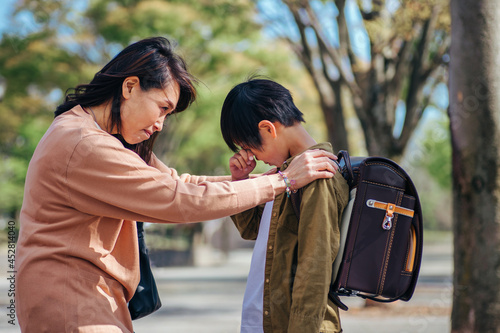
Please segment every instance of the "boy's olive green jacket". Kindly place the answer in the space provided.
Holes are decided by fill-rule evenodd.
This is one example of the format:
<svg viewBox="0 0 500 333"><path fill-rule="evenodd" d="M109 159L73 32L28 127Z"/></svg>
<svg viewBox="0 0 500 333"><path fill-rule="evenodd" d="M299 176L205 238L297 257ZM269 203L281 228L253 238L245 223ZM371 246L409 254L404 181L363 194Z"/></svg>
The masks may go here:
<svg viewBox="0 0 500 333"><path fill-rule="evenodd" d="M286 332L293 333L341 332L341 328L338 309L327 297L331 280L332 264L338 252L339 246L339 226L342 212L347 204L349 196L348 185L338 171L333 178L316 180L302 189L302 198L300 210L300 224L297 218L290 199L285 193L276 197L273 206L267 248L265 271L263 322L264 333ZM256 239L264 206L262 205L231 217L243 238L248 239ZM308 149L322 149L332 152L330 143L321 143ZM291 161L293 157L284 163L280 169L284 172Z"/></svg>

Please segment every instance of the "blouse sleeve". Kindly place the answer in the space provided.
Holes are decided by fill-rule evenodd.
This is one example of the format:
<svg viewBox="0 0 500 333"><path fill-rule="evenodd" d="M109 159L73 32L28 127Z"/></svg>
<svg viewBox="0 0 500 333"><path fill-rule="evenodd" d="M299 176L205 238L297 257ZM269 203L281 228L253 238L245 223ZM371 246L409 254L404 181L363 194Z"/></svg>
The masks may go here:
<svg viewBox="0 0 500 333"><path fill-rule="evenodd" d="M64 176L64 181L68 204L84 213L115 218L165 223L199 222L236 214L273 199L275 194L273 184L268 176L235 182L225 181L212 182L202 177L196 178L185 176L178 176L175 170L159 165L155 157L155 167L149 166L133 152L120 145L118 141L109 139L105 136L96 134L84 137L78 142L67 163Z"/></svg>
<svg viewBox="0 0 500 333"><path fill-rule="evenodd" d="M176 170L168 167L162 162L158 159L156 155L153 154L150 162L151 166L161 171L166 173L171 174L174 179L180 179L184 182L192 183L195 184L199 184L206 181L213 182L227 181L231 181L231 176L196 176L185 173L179 176Z"/></svg>

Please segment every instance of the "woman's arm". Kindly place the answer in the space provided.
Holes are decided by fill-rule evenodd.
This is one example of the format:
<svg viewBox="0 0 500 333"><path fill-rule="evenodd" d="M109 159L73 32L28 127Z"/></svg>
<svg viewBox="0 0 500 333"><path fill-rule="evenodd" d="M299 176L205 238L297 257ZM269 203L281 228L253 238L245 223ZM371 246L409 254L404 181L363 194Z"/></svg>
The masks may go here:
<svg viewBox="0 0 500 333"><path fill-rule="evenodd" d="M95 134L82 137L72 152L62 175L68 205L88 214L124 219L163 223L199 222L233 215L272 200L278 193L283 193L286 187L282 178L277 174L234 182L225 181L192 183L183 181L174 171L164 172L147 165L133 152L123 147L118 141L103 134ZM329 169L334 170L332 165L327 162L329 156L313 150L298 157L291 163L287 171L288 177L296 181L296 186L300 187L314 179L333 176L330 172L321 170ZM301 158L302 162L292 163Z"/></svg>
<svg viewBox="0 0 500 333"><path fill-rule="evenodd" d="M211 182L230 181L232 177L228 176L199 176L191 175L186 173L179 176L176 170L168 167L154 154L152 154L150 165L155 168L161 171L166 173L171 174L172 178L177 179L181 179L183 182L195 184L199 184L206 181Z"/></svg>
<svg viewBox="0 0 500 333"><path fill-rule="evenodd" d="M272 200L276 194L275 185L278 190L282 183L267 177L238 182L203 182L196 184L185 182L173 172L163 172L144 163L137 154L125 148L116 140L96 135L90 135L81 139L75 148L62 174L67 192L68 205L88 214L123 219L163 223L199 222L223 217L235 214Z"/></svg>

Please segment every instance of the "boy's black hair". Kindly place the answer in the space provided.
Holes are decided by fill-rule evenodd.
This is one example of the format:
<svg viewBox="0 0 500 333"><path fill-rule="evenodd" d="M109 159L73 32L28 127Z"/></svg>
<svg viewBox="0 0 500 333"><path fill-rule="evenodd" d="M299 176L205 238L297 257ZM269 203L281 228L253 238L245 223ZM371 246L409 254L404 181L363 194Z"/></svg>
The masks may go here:
<svg viewBox="0 0 500 333"><path fill-rule="evenodd" d="M290 91L281 85L273 81L266 79L261 79L251 78L247 81L239 84L232 89L228 94L223 105L221 115L221 130L224 139L229 148L235 152L239 150L238 146L243 146L258 149L262 146L262 139L259 132L258 125L260 121L265 120L273 122L277 121L287 127L291 126L298 122L305 122L303 118L303 113L295 106Z"/></svg>

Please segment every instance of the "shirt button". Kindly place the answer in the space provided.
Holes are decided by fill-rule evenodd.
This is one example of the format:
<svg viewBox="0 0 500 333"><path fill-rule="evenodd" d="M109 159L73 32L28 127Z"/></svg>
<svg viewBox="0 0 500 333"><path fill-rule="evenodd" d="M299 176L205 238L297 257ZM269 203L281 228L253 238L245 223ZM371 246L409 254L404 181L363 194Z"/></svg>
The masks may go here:
<svg viewBox="0 0 500 333"><path fill-rule="evenodd" d="M270 314L268 313L270 312L266 311L263 313L267 316Z"/></svg>
<svg viewBox="0 0 500 333"><path fill-rule="evenodd" d="M267 282L265 283L269 283L270 280L268 279L264 280Z"/></svg>
<svg viewBox="0 0 500 333"><path fill-rule="evenodd" d="M272 250L273 246L271 245L270 244L269 249Z"/></svg>
<svg viewBox="0 0 500 333"><path fill-rule="evenodd" d="M277 213L275 211L273 214L273 217L276 217L277 215Z"/></svg>

